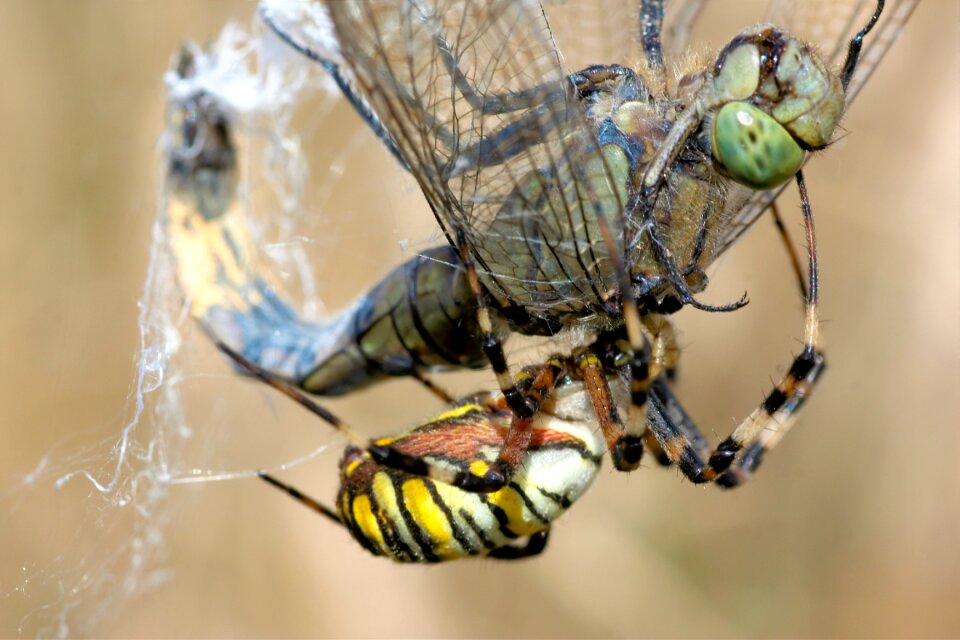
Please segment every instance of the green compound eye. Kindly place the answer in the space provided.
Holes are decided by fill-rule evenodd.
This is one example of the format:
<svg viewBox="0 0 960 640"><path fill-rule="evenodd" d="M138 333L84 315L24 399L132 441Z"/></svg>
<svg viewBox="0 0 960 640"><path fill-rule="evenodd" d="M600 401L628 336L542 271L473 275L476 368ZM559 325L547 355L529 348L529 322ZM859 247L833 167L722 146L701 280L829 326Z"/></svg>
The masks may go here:
<svg viewBox="0 0 960 640"><path fill-rule="evenodd" d="M722 107L714 120L711 135L714 157L730 177L740 183L758 190L770 189L787 181L799 170L805 153L788 132L773 118L759 109L747 103L733 102Z"/></svg>

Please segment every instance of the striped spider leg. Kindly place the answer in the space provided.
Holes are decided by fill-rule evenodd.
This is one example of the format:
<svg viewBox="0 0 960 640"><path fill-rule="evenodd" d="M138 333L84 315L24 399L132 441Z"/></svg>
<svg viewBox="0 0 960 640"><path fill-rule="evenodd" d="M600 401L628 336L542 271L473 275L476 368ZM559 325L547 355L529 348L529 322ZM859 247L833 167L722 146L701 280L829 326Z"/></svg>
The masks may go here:
<svg viewBox="0 0 960 640"><path fill-rule="evenodd" d="M775 445L792 425L795 415L806 399L825 368L825 361L818 342L818 315L819 287L815 232L811 209L802 172L798 172L796 178L800 192L808 249L808 280L800 285L805 297L805 317L804 346L800 354L796 356L786 374L753 412L727 437L715 448L705 455L707 440L680 404L663 379L651 383L649 398L654 407L648 426L655 440L647 439L647 446L656 452L658 460L664 464L677 464L681 472L694 483L715 482L724 488L734 488L747 480L760 464L764 453ZM795 270L799 263L777 213L774 216Z"/></svg>

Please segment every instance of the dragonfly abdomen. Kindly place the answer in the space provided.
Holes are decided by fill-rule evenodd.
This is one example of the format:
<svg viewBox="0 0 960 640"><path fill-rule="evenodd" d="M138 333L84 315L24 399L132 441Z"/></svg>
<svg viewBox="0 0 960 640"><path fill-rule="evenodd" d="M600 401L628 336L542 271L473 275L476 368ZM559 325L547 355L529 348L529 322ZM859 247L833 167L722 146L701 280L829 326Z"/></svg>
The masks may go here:
<svg viewBox="0 0 960 640"><path fill-rule="evenodd" d="M322 358L317 358L315 366L303 376L301 385L306 391L328 395L343 393L385 377L409 375L418 370L452 367L478 368L486 365L476 321L476 300L468 286L456 252L452 247L442 246L426 250L395 269L345 313L336 335L326 335Z"/></svg>

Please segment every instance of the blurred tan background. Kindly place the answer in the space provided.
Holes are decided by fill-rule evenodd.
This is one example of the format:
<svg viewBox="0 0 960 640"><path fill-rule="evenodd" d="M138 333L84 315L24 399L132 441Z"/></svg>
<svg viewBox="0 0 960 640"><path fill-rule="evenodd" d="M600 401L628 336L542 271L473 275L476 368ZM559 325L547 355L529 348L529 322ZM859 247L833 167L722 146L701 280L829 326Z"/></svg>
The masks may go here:
<svg viewBox="0 0 960 640"><path fill-rule="evenodd" d="M675 471L649 468L627 477L605 468L592 491L557 524L545 555L515 565L473 560L439 567L405 567L367 556L343 531L251 480L171 487L158 531L166 534L154 587L117 578L96 602L73 607L72 591L98 581L98 566L128 539L133 506L107 507L83 481L53 491L54 475L40 473L37 485L23 484L43 460L83 464L90 445L113 441L128 415L138 337L137 316L160 181L158 139L164 121L163 73L181 40L209 40L231 16L247 23L254 7L249 2L66 2L0 1L0 270L3 274L0 319L0 519L0 636L47 634L153 637L295 636L672 636L957 636L960 632L960 409L960 5L950 0L925 0L844 123L848 137L810 165L808 177L822 251L823 319L831 369L788 439L771 454L754 482L734 493L690 486ZM720 437L755 405L797 348L802 326L792 280L770 224L763 220L717 271L709 300L728 301L748 289L752 304L733 315L679 314L685 355L678 392L706 431ZM401 255L406 205L422 208L417 194L398 180L386 155L367 139L342 165L344 177L333 186L329 236L318 241L317 258L323 297L336 307L368 285ZM437 409L422 392L398 382L332 406L371 434L392 432ZM317 496L331 495L336 451L289 476ZM312 421L293 411L304 426L276 436L286 450L307 452L325 440ZM338 109L339 124L310 135L333 145L358 123L346 109ZM251 395L249 384L223 375L214 403ZM286 458L255 445L248 468ZM230 425L208 425L237 447ZM88 627L83 624L99 603L107 614ZM362 235L377 225L376 246Z"/></svg>

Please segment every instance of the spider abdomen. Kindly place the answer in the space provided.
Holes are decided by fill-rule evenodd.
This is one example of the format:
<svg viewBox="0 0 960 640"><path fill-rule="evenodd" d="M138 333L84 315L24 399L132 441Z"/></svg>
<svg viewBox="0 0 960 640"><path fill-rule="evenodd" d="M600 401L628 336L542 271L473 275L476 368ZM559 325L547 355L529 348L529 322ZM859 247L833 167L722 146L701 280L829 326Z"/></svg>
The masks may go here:
<svg viewBox="0 0 960 640"><path fill-rule="evenodd" d="M339 516L356 540L374 555L384 555L403 562L437 562L475 555L495 555L520 539L541 533L585 492L597 474L605 447L602 437L588 423L544 414L535 419L533 438L520 467L507 486L492 493L470 492L442 481L378 464L366 451L348 448L341 463L342 483L337 502ZM455 472L494 461L508 429L510 414L483 405L463 405L388 442L396 451L417 452L424 460Z"/></svg>

